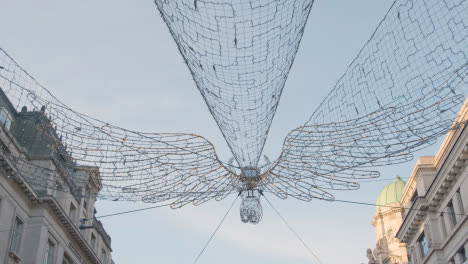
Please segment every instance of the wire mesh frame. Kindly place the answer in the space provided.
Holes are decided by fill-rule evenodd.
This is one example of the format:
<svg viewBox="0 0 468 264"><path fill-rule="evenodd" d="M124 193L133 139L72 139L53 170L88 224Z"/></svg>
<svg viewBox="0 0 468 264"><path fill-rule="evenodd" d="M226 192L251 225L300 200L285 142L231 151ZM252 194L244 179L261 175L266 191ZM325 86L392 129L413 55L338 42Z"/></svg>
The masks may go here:
<svg viewBox="0 0 468 264"><path fill-rule="evenodd" d="M425 0L415 1L401 0L394 3L371 37L329 94L313 114L306 124L294 130L286 137L280 158L264 176L266 190L277 194L283 198L291 196L304 200L311 200L317 194L333 200L333 196L323 189L358 189L358 179L377 177L379 173L373 167L405 162L413 158L411 153L434 143L438 137L444 134L450 129L455 129L464 124L464 119L452 124L467 93L468 2L463 0L455 1L441 1ZM328 184L328 187L317 188L318 183Z"/></svg>
<svg viewBox="0 0 468 264"><path fill-rule="evenodd" d="M234 1L230 0L216 1L156 1L155 2L175 41L211 113L216 121L234 156L239 167L257 167L269 129L277 108L282 91L296 55L314 0L248 0Z"/></svg>
<svg viewBox="0 0 468 264"><path fill-rule="evenodd" d="M328 190L341 190L358 189L358 180L378 177L378 172L371 167L403 162L412 159L412 152L433 143L437 137L463 124L451 124L466 94L467 56L467 0L450 1L418 0L395 2L370 39L328 96L305 125L291 132L285 140L282 155L270 167L258 171L257 184L266 192L270 192L281 198L292 197L308 201L314 198L329 200L335 199ZM199 204L210 199L221 199L232 193L255 185L247 184L236 169L219 161L212 145L205 139L197 135L170 133L141 133L116 127L73 111L60 102L20 67L2 49L0 55L0 86L12 103L24 125L33 123L35 134L47 137L51 155L64 157L65 167L57 177L56 168L35 163L28 157L9 157L19 173L35 184L54 189L60 177L71 178L66 168L94 170L98 167L102 181L101 198L152 202L173 201L173 206L178 207L190 203ZM210 1L195 1L198 11ZM73 179L77 185L85 184L85 178ZM189 65L190 61L182 48L181 53ZM202 94L208 92L196 81ZM235 33L234 44L242 43ZM33 111L19 111L22 105ZM20 134L13 125L12 131ZM268 1L275 4L282 1ZM171 4L163 1L158 4Z"/></svg>

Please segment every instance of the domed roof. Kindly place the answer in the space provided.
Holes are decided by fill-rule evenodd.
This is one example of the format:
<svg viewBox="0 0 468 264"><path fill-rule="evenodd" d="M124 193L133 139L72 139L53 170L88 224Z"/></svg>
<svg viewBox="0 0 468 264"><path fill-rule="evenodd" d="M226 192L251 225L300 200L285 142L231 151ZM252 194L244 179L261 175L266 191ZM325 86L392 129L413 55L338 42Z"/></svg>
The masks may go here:
<svg viewBox="0 0 468 264"><path fill-rule="evenodd" d="M376 210L382 206L392 203L399 202L402 196L403 192L406 182L402 180L399 176L396 176L393 182L384 187L383 189L379 194L376 201Z"/></svg>

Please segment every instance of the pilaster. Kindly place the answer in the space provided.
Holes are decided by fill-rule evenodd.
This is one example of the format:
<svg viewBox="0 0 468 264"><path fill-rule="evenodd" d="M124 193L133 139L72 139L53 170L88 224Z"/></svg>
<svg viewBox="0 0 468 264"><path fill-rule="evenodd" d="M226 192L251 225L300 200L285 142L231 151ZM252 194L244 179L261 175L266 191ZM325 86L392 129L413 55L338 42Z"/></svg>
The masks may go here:
<svg viewBox="0 0 468 264"><path fill-rule="evenodd" d="M412 248L413 262L415 263L419 263L421 262L423 258L421 250L417 241L413 244Z"/></svg>
<svg viewBox="0 0 468 264"><path fill-rule="evenodd" d="M468 201L468 182L467 180L463 180L460 186L460 197L462 201ZM465 214L468 214L468 202L465 202L463 205ZM468 178L468 172L465 171L461 176L462 179L465 179L467 176Z"/></svg>
<svg viewBox="0 0 468 264"><path fill-rule="evenodd" d="M453 197L452 201L456 215L457 223L463 217L464 211L463 204L461 198L461 194L457 191Z"/></svg>
<svg viewBox="0 0 468 264"><path fill-rule="evenodd" d="M443 233L440 227L440 225L438 219L438 215L432 214L428 214L428 219L426 224L425 225L425 233L428 240L428 244L429 248L440 248L442 244L443 240Z"/></svg>
<svg viewBox="0 0 468 264"><path fill-rule="evenodd" d="M57 259L57 263L63 263L64 253L64 248L61 244L57 243L57 246L56 253L58 257Z"/></svg>
<svg viewBox="0 0 468 264"><path fill-rule="evenodd" d="M441 235L443 241L444 240L448 233L447 228L445 222L444 214L443 213L438 215L438 224L441 231Z"/></svg>
<svg viewBox="0 0 468 264"><path fill-rule="evenodd" d="M443 210L444 212L443 217L444 215L444 220L446 228L447 234L449 234L453 227L453 224L450 213L447 207Z"/></svg>

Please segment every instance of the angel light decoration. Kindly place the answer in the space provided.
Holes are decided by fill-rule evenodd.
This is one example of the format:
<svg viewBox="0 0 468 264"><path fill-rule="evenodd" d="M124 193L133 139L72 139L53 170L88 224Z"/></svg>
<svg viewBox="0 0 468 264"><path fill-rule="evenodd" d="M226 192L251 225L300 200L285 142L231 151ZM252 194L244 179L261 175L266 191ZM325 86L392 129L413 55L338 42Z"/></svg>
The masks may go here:
<svg viewBox="0 0 468 264"><path fill-rule="evenodd" d="M233 154L234 162L229 164L218 159L213 145L202 136L176 133L143 133L121 128L74 111L61 102L16 63L4 50L0 50L0 87L20 116L22 109L42 109L33 113L35 119L12 125L13 132L28 127L46 139L51 155L60 155L70 168L77 166L99 168L101 191L98 195L103 199L141 201L152 203L169 202L174 209L189 204L197 205L212 199L221 200L233 193L242 195L240 213L242 222L258 223L262 219L261 197L266 192L284 199L291 197L305 201L315 199L334 200L333 190L357 190L359 180L379 177L375 167L412 160L411 153L426 146L455 126L452 122L467 93L468 2L464 0L443 1L437 0L396 0L370 38L328 95L312 114L305 124L291 131L285 139L281 154L273 163L260 164L260 157L287 78L301 41L314 0L223 0L211 1L185 0L175 1L155 0L156 5L192 75L195 83ZM59 172L23 156L2 152L1 157L16 163L16 174L34 185L51 188L71 177L66 170Z"/></svg>

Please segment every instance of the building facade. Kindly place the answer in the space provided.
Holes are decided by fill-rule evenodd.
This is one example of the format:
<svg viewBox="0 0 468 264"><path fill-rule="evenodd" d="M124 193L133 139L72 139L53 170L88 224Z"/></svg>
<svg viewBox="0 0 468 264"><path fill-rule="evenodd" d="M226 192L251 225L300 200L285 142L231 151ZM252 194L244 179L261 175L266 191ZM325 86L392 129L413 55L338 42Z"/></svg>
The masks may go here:
<svg viewBox="0 0 468 264"><path fill-rule="evenodd" d="M376 247L372 252L369 248L367 252L369 263L390 264L399 263L426 264L464 264L468 263L468 156L468 129L465 124L449 131L436 155L432 156L419 158L407 182L396 179L380 193L377 202L376 213L372 222L376 232L378 242ZM459 112L456 122L468 120L468 109L465 105Z"/></svg>
<svg viewBox="0 0 468 264"><path fill-rule="evenodd" d="M96 196L101 187L101 183L98 168L75 165L70 166L71 154L66 153L66 146L60 146L61 151L51 148L50 138L46 138L38 131L37 124L43 117L40 111L23 108L21 112L16 111L1 89L0 92L0 248L0 262L11 264L113 264L111 257L111 239L100 222L94 216L96 212L95 206ZM26 159L29 164L39 164L43 168L56 173L52 179L47 179L48 175L37 175L37 178L24 177L24 171L28 171L28 165L19 162ZM88 219L82 225L87 225L85 229L80 228L80 219ZM51 186L50 181L56 183Z"/></svg>
<svg viewBox="0 0 468 264"><path fill-rule="evenodd" d="M397 176L392 183L386 186L379 194L376 203L376 211L371 223L375 229L377 242L373 254L375 258L375 263L389 264L390 263L407 263L408 261L406 252L407 250L405 244L401 243L396 237L396 234L403 221L402 214L402 209L400 205L400 201L406 184L401 178Z"/></svg>

